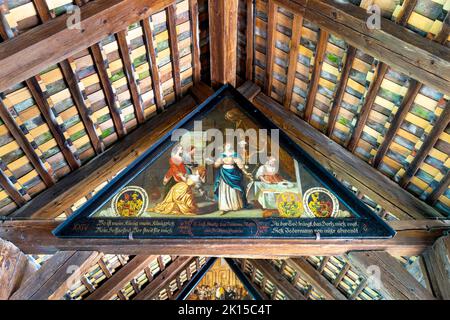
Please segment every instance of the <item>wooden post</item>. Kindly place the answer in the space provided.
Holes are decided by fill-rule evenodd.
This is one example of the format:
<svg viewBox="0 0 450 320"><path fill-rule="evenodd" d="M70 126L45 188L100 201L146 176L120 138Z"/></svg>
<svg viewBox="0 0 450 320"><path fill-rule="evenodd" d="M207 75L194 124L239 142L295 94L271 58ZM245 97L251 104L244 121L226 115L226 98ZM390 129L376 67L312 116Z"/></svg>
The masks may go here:
<svg viewBox="0 0 450 320"><path fill-rule="evenodd" d="M238 0L209 0L209 26L210 32L211 78L212 86L216 87L222 84L229 83L234 86L236 85L237 33L237 24Z"/></svg>

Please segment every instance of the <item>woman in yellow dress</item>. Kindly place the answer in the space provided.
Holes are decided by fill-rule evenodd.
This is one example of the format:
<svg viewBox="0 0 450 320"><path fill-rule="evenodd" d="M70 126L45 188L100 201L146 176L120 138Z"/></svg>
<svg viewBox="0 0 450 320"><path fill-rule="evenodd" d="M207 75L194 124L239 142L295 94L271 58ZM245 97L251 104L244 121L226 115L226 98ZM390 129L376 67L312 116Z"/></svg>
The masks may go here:
<svg viewBox="0 0 450 320"><path fill-rule="evenodd" d="M164 214L183 215L193 215L197 213L197 206L195 201L194 196L193 190L195 186L195 181L188 176L187 181L182 181L175 184L170 190L166 196L163 201L156 205L154 208L148 209L148 211L158 213Z"/></svg>

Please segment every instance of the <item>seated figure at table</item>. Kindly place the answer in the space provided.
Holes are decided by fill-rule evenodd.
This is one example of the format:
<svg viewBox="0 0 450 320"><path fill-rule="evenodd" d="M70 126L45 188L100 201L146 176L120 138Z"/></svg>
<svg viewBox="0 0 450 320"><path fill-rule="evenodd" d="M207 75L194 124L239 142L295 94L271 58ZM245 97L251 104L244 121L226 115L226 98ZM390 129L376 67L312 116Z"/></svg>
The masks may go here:
<svg viewBox="0 0 450 320"><path fill-rule="evenodd" d="M269 158L265 164L260 166L257 171L255 177L263 182L270 184L274 184L279 183L285 181L278 172L278 170L277 161L275 157L269 157Z"/></svg>

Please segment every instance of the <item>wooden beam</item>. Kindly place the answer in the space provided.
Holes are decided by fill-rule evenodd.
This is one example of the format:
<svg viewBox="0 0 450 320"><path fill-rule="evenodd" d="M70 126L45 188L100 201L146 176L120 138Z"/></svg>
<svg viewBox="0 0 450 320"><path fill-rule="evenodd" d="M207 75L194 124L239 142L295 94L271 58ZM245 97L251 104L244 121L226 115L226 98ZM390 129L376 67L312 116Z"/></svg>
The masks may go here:
<svg viewBox="0 0 450 320"><path fill-rule="evenodd" d="M208 5L209 19L210 47L211 82L214 88L222 84L229 83L236 87L236 72L237 64L236 60L237 52L237 22L238 0L209 0Z"/></svg>
<svg viewBox="0 0 450 320"><path fill-rule="evenodd" d="M38 15L42 21L43 23L52 19L49 9L45 0L35 0L34 3L34 5L38 14Z"/></svg>
<svg viewBox="0 0 450 320"><path fill-rule="evenodd" d="M354 152L356 148L367 121L380 88L389 67L384 62L379 62L378 66L371 83L367 93L365 97L364 103L361 110L359 114L358 120L352 133L351 139L348 144L348 148L350 152Z"/></svg>
<svg viewBox="0 0 450 320"><path fill-rule="evenodd" d="M290 108L292 97L295 79L297 67L298 56L301 36L301 32L303 25L303 17L295 14L293 19L292 30L292 35L290 43L289 60L287 75L286 92L284 98L283 105L288 111Z"/></svg>
<svg viewBox="0 0 450 320"><path fill-rule="evenodd" d="M366 278L362 278L358 286L356 288L352 293L349 298L349 300L356 300L356 299L367 286L367 282L368 282Z"/></svg>
<svg viewBox="0 0 450 320"><path fill-rule="evenodd" d="M439 139L439 138L442 133L447 127L450 121L450 102L447 103L443 111L432 128L430 132L424 141L421 147L408 167L399 182L399 185L405 188L411 180L415 175L422 164Z"/></svg>
<svg viewBox="0 0 450 320"><path fill-rule="evenodd" d="M23 132L19 127L10 113L8 109L0 98L0 117L11 134L39 175L47 187L54 185L55 181L53 176L47 171L43 163L34 150L34 149Z"/></svg>
<svg viewBox="0 0 450 320"><path fill-rule="evenodd" d="M59 181L57 185L44 191L30 201L24 206L12 214L14 217L54 218L82 197L92 191L101 183L105 181L134 161L140 155L156 142L195 107L195 102L189 95L160 115L150 120L127 136L122 140L75 172L71 173ZM2 114L2 108L0 108L0 116L4 118ZM11 124L16 124L11 118ZM36 155L33 151L32 155Z"/></svg>
<svg viewBox="0 0 450 320"><path fill-rule="evenodd" d="M433 292L437 298L445 300L450 300L450 283L449 279L450 261L450 236L446 236L438 239L433 246L424 252L423 256Z"/></svg>
<svg viewBox="0 0 450 320"><path fill-rule="evenodd" d="M53 257L46 261L40 269L25 281L23 285L9 298L12 300L60 300L70 288L95 262L100 255L96 252L77 252L69 251L67 252L58 252ZM72 269L76 265L76 270Z"/></svg>
<svg viewBox="0 0 450 320"><path fill-rule="evenodd" d="M350 265L347 261L343 266L342 268L336 277L333 281L333 285L337 288L342 280L344 278L351 266Z"/></svg>
<svg viewBox="0 0 450 320"><path fill-rule="evenodd" d="M443 24L442 28L439 33L435 36L434 41L436 41L438 43L445 44L447 41L450 34L450 12L447 12L447 14L443 22Z"/></svg>
<svg viewBox="0 0 450 320"><path fill-rule="evenodd" d="M19 207L24 205L30 198L28 194L26 199L16 188L15 185L11 182L10 178L6 175L2 169L0 169L0 185L3 189L8 195Z"/></svg>
<svg viewBox="0 0 450 320"><path fill-rule="evenodd" d="M285 294L289 300L306 300L305 296L290 282L281 274L278 271L271 263L266 260L252 260L251 263L255 268L262 272L265 278L272 282L274 286Z"/></svg>
<svg viewBox="0 0 450 320"><path fill-rule="evenodd" d="M254 5L253 0L246 0L246 8L247 12L246 20L247 18L246 29L246 80L253 80L253 66L254 44Z"/></svg>
<svg viewBox="0 0 450 320"><path fill-rule="evenodd" d="M37 266L31 262L23 252L11 243L0 239L0 300L8 300L11 295L30 277L37 271Z"/></svg>
<svg viewBox="0 0 450 320"><path fill-rule="evenodd" d="M422 84L421 84L415 80L411 79L410 85L401 105L397 111L391 123L389 128L386 133L383 141L379 147L373 161L373 166L378 169L391 144L403 122L406 117L410 111L416 98L422 87Z"/></svg>
<svg viewBox="0 0 450 320"><path fill-rule="evenodd" d="M265 78L264 85L264 92L269 96L271 96L273 75L274 54L275 50L275 43L276 21L276 17L278 6L276 5L274 0L268 0L267 11L267 15L268 19L267 24L266 54Z"/></svg>
<svg viewBox="0 0 450 320"><path fill-rule="evenodd" d="M314 61L314 65L311 80L309 84L309 89L306 102L304 117L305 121L309 123L312 115L315 101L318 88L319 82L321 76L321 72L328 41L329 33L323 29L319 29L319 39L316 47L316 51Z"/></svg>
<svg viewBox="0 0 450 320"><path fill-rule="evenodd" d="M337 90L334 98L329 117L327 129L327 136L330 137L332 136L339 113L344 95L345 95L346 89L353 63L355 59L357 51L356 47L349 46L346 54L346 58Z"/></svg>
<svg viewBox="0 0 450 320"><path fill-rule="evenodd" d="M6 42L0 44L0 82L0 92L4 91L10 87L37 74L47 67L64 60L100 41L104 38L126 28L130 25L145 18L154 13L159 11L172 4L174 0L100 0L90 2L81 8L81 29L75 28L69 28L67 24L68 14L64 14L18 36Z"/></svg>
<svg viewBox="0 0 450 320"><path fill-rule="evenodd" d="M121 118L121 112L118 105L117 96L115 92L112 87L108 74L101 48L100 44L95 44L90 47L90 52L92 55L93 59L105 97L114 125L116 131L119 138L123 138L127 133L127 131Z"/></svg>
<svg viewBox="0 0 450 320"><path fill-rule="evenodd" d="M284 107L260 92L254 100L254 105L290 136L299 145L322 165L331 171L336 172L340 179L344 179L360 190L364 190L365 194L400 219L423 218L424 216L437 217L442 216L440 213L397 185L397 184L365 162L352 154L336 143L297 117L293 117L291 113L285 110Z"/></svg>
<svg viewBox="0 0 450 320"><path fill-rule="evenodd" d="M137 255L131 259L128 263L113 275L107 280L97 289L84 300L109 300L128 283L133 279L140 273L154 260L159 256L152 255Z"/></svg>
<svg viewBox="0 0 450 320"><path fill-rule="evenodd" d="M294 13L304 14L304 18L337 35L351 45L361 50L410 77L418 79L423 83L435 88L448 95L450 94L450 88L448 84L450 80L450 48L441 45L387 19L381 19L381 29L368 29L366 24L368 17L366 10L349 2L330 0L278 0L276 1Z"/></svg>
<svg viewBox="0 0 450 320"><path fill-rule="evenodd" d="M134 298L134 300L150 300L156 296L162 289L172 281L174 277L178 275L181 271L187 268L195 258L189 257L179 257L171 262L169 266L153 279L147 286L143 288L141 292L137 294Z"/></svg>
<svg viewBox="0 0 450 320"><path fill-rule="evenodd" d="M179 58L178 41L178 37L176 27L176 3L167 8L167 13L168 29L170 46L172 65L172 72L174 81L175 93L177 100L181 99L182 94L181 89L181 80Z"/></svg>
<svg viewBox="0 0 450 320"><path fill-rule="evenodd" d="M143 107L139 88L134 69L133 62L130 55L131 54L127 39L127 31L125 30L117 32L116 37L118 45L124 68L125 74L127 78L132 102L133 103L137 121L140 125L145 122L144 110Z"/></svg>
<svg viewBox="0 0 450 320"><path fill-rule="evenodd" d="M429 247L448 229L450 224L436 220L413 220L389 222L398 233L391 239L381 240L368 239L342 240L269 239L219 239L167 239L163 242L159 239L61 239L54 236L51 232L59 225L61 221L47 220L6 220L0 224L0 237L13 243L25 253L30 254L39 253L37 254L54 253L60 250L92 250L117 254L163 254L187 256L203 256L263 258L279 258L316 255L342 255L349 251L362 250L384 250L398 256L409 256L421 254Z"/></svg>
<svg viewBox="0 0 450 320"><path fill-rule="evenodd" d="M447 191L450 184L450 171L448 168L446 174L439 183L437 187L429 194L426 200L427 203L433 206L434 206L440 197Z"/></svg>
<svg viewBox="0 0 450 320"><path fill-rule="evenodd" d="M193 72L193 77L194 85L201 81L201 72L200 49L200 36L199 23L199 19L198 0L189 0L190 21L191 25L192 42Z"/></svg>
<svg viewBox="0 0 450 320"><path fill-rule="evenodd" d="M73 153L69 145L69 141L65 137L60 125L57 123L56 118L54 114L50 109L47 99L42 91L39 83L37 77L33 77L25 81L28 88L38 108L57 144L69 166L73 170L78 169L81 165L79 158Z"/></svg>
<svg viewBox="0 0 450 320"><path fill-rule="evenodd" d="M316 290L328 300L347 300L344 294L343 294L335 287L318 271L304 258L300 257L301 258L288 259L287 264L297 272L308 283L312 285L315 290Z"/></svg>
<svg viewBox="0 0 450 320"><path fill-rule="evenodd" d="M146 45L149 64L151 72L150 73L152 81L152 87L154 94L155 99L155 103L157 107L157 110L160 114L164 109L164 103L161 89L160 84L159 70L156 58L156 54L154 46L153 37L153 33L149 18L147 18L142 21L142 25L144 33L144 40Z"/></svg>
<svg viewBox="0 0 450 320"><path fill-rule="evenodd" d="M400 263L400 262L388 253L380 251L374 251L370 252L366 251L360 252L349 252L348 257L351 264L364 274L368 273L368 268L377 267L381 271L376 273L379 277L379 286L378 291L385 297L389 299L400 300L433 300L434 298L427 289L424 288Z"/></svg>
<svg viewBox="0 0 450 320"><path fill-rule="evenodd" d="M396 19L396 22L402 26L406 26L409 19L415 8L417 4L418 0L405 0L402 6L402 8L399 14Z"/></svg>

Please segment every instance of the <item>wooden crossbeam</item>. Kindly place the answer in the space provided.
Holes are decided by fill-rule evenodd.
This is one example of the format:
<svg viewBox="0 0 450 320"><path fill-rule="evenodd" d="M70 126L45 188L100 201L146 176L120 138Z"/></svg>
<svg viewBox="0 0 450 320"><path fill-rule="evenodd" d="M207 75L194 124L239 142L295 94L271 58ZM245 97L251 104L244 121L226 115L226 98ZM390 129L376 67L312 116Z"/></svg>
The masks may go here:
<svg viewBox="0 0 450 320"><path fill-rule="evenodd" d="M399 186L406 187L411 180L415 175L426 158L435 145L443 131L446 129L450 121L450 102L447 102L446 106L436 122L428 135L424 141L421 147L408 167L399 182Z"/></svg>
<svg viewBox="0 0 450 320"><path fill-rule="evenodd" d="M141 97L139 88L134 69L133 62L130 55L130 50L127 39L127 31L125 30L117 32L116 37L118 45L124 68L125 74L127 78L132 101L134 108L136 116L137 122L141 125L145 120L144 111Z"/></svg>
<svg viewBox="0 0 450 320"><path fill-rule="evenodd" d="M365 9L354 5L349 2L330 0L277 0L277 2L295 13L303 14L305 18L322 28L337 35L351 45L361 50L410 77L418 79L423 83L435 88L448 95L450 94L450 88L448 84L450 80L450 49L436 42L421 36L396 23L387 19L381 19L381 29L368 29L366 23L368 18L368 14Z"/></svg>
<svg viewBox="0 0 450 320"><path fill-rule="evenodd" d="M195 258L189 257L179 257L171 262L170 265L157 276L145 287L134 297L134 300L150 300L153 298L173 280L180 272L188 267Z"/></svg>
<svg viewBox="0 0 450 320"><path fill-rule="evenodd" d="M254 44L254 5L253 0L246 0L246 7L247 13L246 20L247 18L246 25L246 80L253 80L253 71L254 65L253 67Z"/></svg>
<svg viewBox="0 0 450 320"><path fill-rule="evenodd" d="M333 133L335 126L339 113L341 106L342 101L345 94L345 90L349 79L352 66L356 56L357 50L355 47L349 46L346 54L346 58L337 90L334 98L329 117L327 128L327 136L331 137Z"/></svg>
<svg viewBox="0 0 450 320"><path fill-rule="evenodd" d="M305 296L290 282L281 274L278 271L272 264L266 260L251 260L250 264L254 265L252 266L262 272L264 277L268 279L277 289L281 291L291 300L306 300Z"/></svg>
<svg viewBox="0 0 450 320"><path fill-rule="evenodd" d="M144 33L144 38L147 50L148 60L151 72L150 73L152 81L152 90L153 88L155 102L158 112L162 112L164 109L164 103L161 88L158 66L156 58L156 52L154 47L152 26L151 26L149 18L145 18L141 23Z"/></svg>
<svg viewBox="0 0 450 320"><path fill-rule="evenodd" d="M109 35L125 29L130 25L147 17L152 14L161 10L172 4L174 0L101 0L90 2L81 8L81 29L72 28L67 25L68 14L64 14L10 40L0 44L0 82L0 93L8 88L37 74L47 67L64 60L100 41Z"/></svg>
<svg viewBox="0 0 450 320"><path fill-rule="evenodd" d="M292 268L308 283L316 290L328 300L346 300L347 298L334 286L318 271L304 258L300 257L301 258L288 259L287 264Z"/></svg>
<svg viewBox="0 0 450 320"><path fill-rule="evenodd" d="M189 0L189 5L190 19L192 39L192 49L193 71L193 79L194 85L201 81L201 71L200 48L200 38L199 21L199 17L198 0Z"/></svg>
<svg viewBox="0 0 450 320"><path fill-rule="evenodd" d="M376 72L366 95L361 111L360 111L357 123L352 133L351 138L348 144L348 148L350 152L354 152L358 144L360 138L365 126L368 119L379 90L389 67L384 62L379 62Z"/></svg>
<svg viewBox="0 0 450 320"><path fill-rule="evenodd" d="M8 195L18 206L22 206L23 205L28 201L30 197L27 194L27 198L19 192L11 181L9 177L6 175L2 169L0 169L0 185L5 191Z"/></svg>
<svg viewBox="0 0 450 320"><path fill-rule="evenodd" d="M174 81L175 93L177 100L180 99L182 94L181 89L181 80L179 59L178 38L176 27L176 3L167 8L167 17L169 38L171 55L172 65L172 72Z"/></svg>
<svg viewBox="0 0 450 320"><path fill-rule="evenodd" d="M438 212L400 187L394 182L361 159L356 157L336 143L297 117L293 117L291 113L285 110L284 107L262 93L259 93L253 101L254 105L274 122L278 126L283 130L297 143L323 166L331 171L336 173L341 179L344 179L360 190L364 190L365 194L400 219L422 218L425 216L441 217L442 215Z"/></svg>
<svg viewBox="0 0 450 320"><path fill-rule="evenodd" d="M105 97L114 125L116 131L119 138L123 137L128 133L121 118L121 112L118 105L117 96L114 90L110 81L104 59L102 52L101 45L97 43L89 48L99 77L100 83L102 87Z"/></svg>
<svg viewBox="0 0 450 320"><path fill-rule="evenodd" d="M403 122L406 117L410 111L416 98L422 87L422 84L412 79L408 89L408 91L403 100L401 105L397 111L391 123L389 128L386 133L383 141L379 147L373 161L373 165L375 168L379 167L391 144Z"/></svg>
<svg viewBox="0 0 450 320"><path fill-rule="evenodd" d="M434 298L427 289L422 286L400 263L400 262L388 253L380 251L374 251L370 252L366 251L360 252L349 252L348 257L351 264L364 274L370 273L367 269L377 267L381 271L375 275L380 276L377 290L385 297L389 299L400 300L433 300Z"/></svg>
<svg viewBox="0 0 450 320"><path fill-rule="evenodd" d="M291 239L246 239L243 243L242 239L167 239L163 242L158 239L68 239L55 238L51 232L59 225L61 221L45 220L6 220L0 224L0 237L12 242L27 254L37 254L54 253L60 250L97 250L105 253L124 254L163 254L192 256L199 255L203 256L265 258L278 258L317 255L342 255L349 251L362 250L384 250L394 255L409 256L420 254L430 246L449 228L448 223L435 220L413 220L389 222L398 233L391 239L381 240L367 239L349 240L313 240Z"/></svg>
<svg viewBox="0 0 450 320"><path fill-rule="evenodd" d="M277 10L277 6L273 0L268 0L267 15L268 18L267 25L266 54L265 80L264 83L264 92L269 96L271 96L273 75L273 68L275 47L276 17Z"/></svg>
<svg viewBox="0 0 450 320"><path fill-rule="evenodd" d="M289 62L287 74L286 91L283 102L284 107L289 110L291 104L296 73L298 56L301 36L301 32L303 24L303 17L295 14L293 19L292 34L290 45L289 58Z"/></svg>
<svg viewBox="0 0 450 320"><path fill-rule="evenodd" d="M405 0L402 6L402 8L399 14L396 19L397 23L403 26L407 25L407 23L417 4L418 0Z"/></svg>
<svg viewBox="0 0 450 320"><path fill-rule="evenodd" d="M450 171L448 168L446 174L439 183L439 184L428 196L426 200L426 202L430 204L431 205L435 205L439 198L447 191L450 184Z"/></svg>
<svg viewBox="0 0 450 320"><path fill-rule="evenodd" d="M31 163L47 187L54 185L55 181L53 176L48 172L40 158L37 155L33 147L10 113L8 109L0 98L0 117L8 129L12 136L20 147Z"/></svg>
<svg viewBox="0 0 450 320"><path fill-rule="evenodd" d="M42 267L30 277L25 282L10 298L12 300L57 300L61 299L74 283L95 263L100 256L97 252L89 252L91 251L79 252L68 251L66 252L58 252L53 257L46 261ZM78 269L72 269L75 265Z"/></svg>
<svg viewBox="0 0 450 320"><path fill-rule="evenodd" d="M159 256L151 255L137 255L131 259L128 263L113 275L97 289L91 294L85 300L109 300L128 283L140 273L154 260Z"/></svg>
<svg viewBox="0 0 450 320"><path fill-rule="evenodd" d="M148 121L140 127L128 135L122 140L75 172L69 174L63 179L53 188L49 188L41 193L21 208L12 214L17 217L52 218L57 216L84 196L93 190L100 184L131 163L159 139L175 125L195 107L195 102L189 95L181 100L159 116ZM16 126L17 135L17 140L26 147L25 142L29 144L12 118L6 119L11 126ZM30 159L40 160L29 145L30 150L28 155ZM10 116L5 107L0 109L0 115L4 120L4 115ZM23 144L20 139L23 135Z"/></svg>
<svg viewBox="0 0 450 320"><path fill-rule="evenodd" d="M306 102L304 117L305 121L309 123L312 115L319 83L321 76L321 72L325 55L326 49L328 43L329 33L323 29L319 29L319 39L316 48L314 63L311 80L309 84L309 89L307 97Z"/></svg>
<svg viewBox="0 0 450 320"><path fill-rule="evenodd" d="M69 166L73 170L78 169L81 165L81 163L77 156L73 153L69 145L69 141L65 137L63 132L60 126L57 122L54 114L51 110L47 100L43 93L39 84L37 78L33 77L25 81L25 82L35 102L49 129Z"/></svg>

